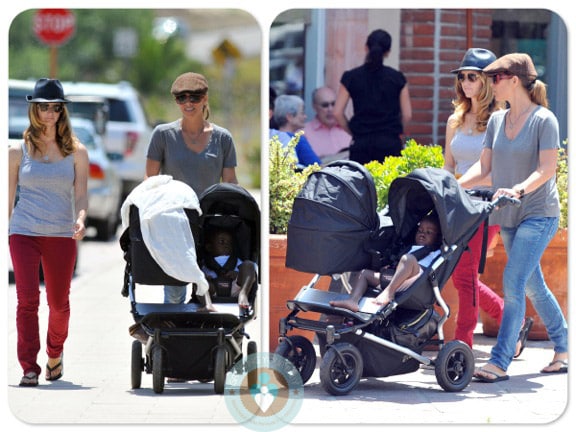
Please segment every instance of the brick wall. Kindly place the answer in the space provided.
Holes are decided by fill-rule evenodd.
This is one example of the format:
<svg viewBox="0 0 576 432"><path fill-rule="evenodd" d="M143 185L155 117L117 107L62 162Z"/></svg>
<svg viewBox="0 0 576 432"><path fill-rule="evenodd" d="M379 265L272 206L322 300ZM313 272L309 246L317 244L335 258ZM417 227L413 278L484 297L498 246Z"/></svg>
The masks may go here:
<svg viewBox="0 0 576 432"><path fill-rule="evenodd" d="M401 44L400 69L406 76L409 84L413 113L412 121L405 130L406 136L416 139L421 144L444 144L445 123L452 110L451 102L454 95L454 77L449 71L457 68L466 50L471 47L490 48L492 11L487 9L481 10L447 9L403 9L401 16Z"/></svg>

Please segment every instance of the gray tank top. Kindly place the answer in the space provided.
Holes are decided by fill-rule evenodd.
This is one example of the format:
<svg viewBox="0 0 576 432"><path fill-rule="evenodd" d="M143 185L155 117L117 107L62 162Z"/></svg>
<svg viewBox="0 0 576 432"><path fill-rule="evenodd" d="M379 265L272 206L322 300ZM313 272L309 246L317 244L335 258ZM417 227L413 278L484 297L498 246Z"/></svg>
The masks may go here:
<svg viewBox="0 0 576 432"><path fill-rule="evenodd" d="M36 236L71 237L73 233L74 217L74 181L75 177L74 164L74 155L70 155L59 161L47 163L33 160L27 152L26 145L22 143L23 154L19 170L18 188L18 199L9 222L9 234L18 234Z"/></svg>

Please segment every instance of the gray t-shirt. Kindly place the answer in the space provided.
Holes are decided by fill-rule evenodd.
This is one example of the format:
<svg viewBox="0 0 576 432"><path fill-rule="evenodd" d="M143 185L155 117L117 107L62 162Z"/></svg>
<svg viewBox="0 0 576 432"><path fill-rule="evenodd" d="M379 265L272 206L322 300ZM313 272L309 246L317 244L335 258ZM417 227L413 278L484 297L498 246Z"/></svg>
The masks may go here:
<svg viewBox="0 0 576 432"><path fill-rule="evenodd" d="M189 149L184 141L181 129L181 121L178 120L170 123L158 125L153 132L147 154L147 158L157 161L161 163L161 172L187 184L200 196L205 189L221 181L223 169L236 167L237 161L234 143L229 131L212 123L213 129L207 146L202 152L197 153Z"/></svg>
<svg viewBox="0 0 576 432"><path fill-rule="evenodd" d="M492 149L492 180L494 189L501 188L510 188L528 178L530 174L537 169L539 161L539 154L540 150L558 149L560 145L558 121L551 111L541 106L534 109L527 119L518 135L512 141L505 135L505 116L508 110L497 111L491 115L487 128L484 146ZM523 196L520 207L507 206L495 211L492 215L492 222L505 227L516 227L525 219L535 217L558 217L560 213L559 200L555 175L536 190Z"/></svg>

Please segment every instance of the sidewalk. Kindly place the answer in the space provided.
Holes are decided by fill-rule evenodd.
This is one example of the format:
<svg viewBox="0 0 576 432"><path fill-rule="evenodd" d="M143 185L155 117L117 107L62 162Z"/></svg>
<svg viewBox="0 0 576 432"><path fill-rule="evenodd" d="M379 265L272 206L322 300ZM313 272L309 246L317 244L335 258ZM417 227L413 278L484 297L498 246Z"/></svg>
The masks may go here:
<svg viewBox="0 0 576 432"><path fill-rule="evenodd" d="M139 427L150 424L152 431L169 424L178 424L189 429L190 425L209 425L208 430L221 429L248 430L238 424L228 410L224 396L214 394L212 383L167 384L164 393L157 395L152 391L152 375L143 374L141 389L130 389L130 364L132 339L127 330L132 321L128 300L120 295L123 268L119 248L113 247L104 270L75 279L71 296L72 312L70 332L64 359L65 371L62 379L50 384L40 377L40 386L36 388L18 388L21 371L16 359L15 290L13 284L8 287L6 408L5 417L9 430L29 430L35 425L75 425L74 430L79 426L94 425L107 429L112 425ZM361 426L361 430L373 429L396 425L431 428L452 425L540 425L549 430L564 430L571 419L563 413L568 406L568 375L543 375L538 371L552 359L551 343L547 341L529 341L521 357L513 362L509 370L510 380L494 384L473 383L461 393L446 393L437 383L433 369L422 368L411 374L375 379L363 379L354 390L346 396L334 397L324 391L319 381L318 368L305 387L302 407L290 425L281 430L304 430L308 424L319 430L350 429L350 425ZM475 354L478 365L483 365L495 340L477 333ZM246 329L258 343L258 349L263 352L262 331L268 324L264 316L259 316ZM40 316L41 330L45 335L46 309L43 305ZM45 356L43 348L38 361L43 365Z"/></svg>

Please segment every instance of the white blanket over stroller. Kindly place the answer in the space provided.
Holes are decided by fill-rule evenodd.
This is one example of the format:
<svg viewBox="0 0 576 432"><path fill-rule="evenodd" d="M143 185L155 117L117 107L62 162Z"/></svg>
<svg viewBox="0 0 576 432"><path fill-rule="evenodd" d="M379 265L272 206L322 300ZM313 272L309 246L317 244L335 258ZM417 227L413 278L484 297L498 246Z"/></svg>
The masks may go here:
<svg viewBox="0 0 576 432"><path fill-rule="evenodd" d="M122 228L126 229L129 225L129 210L131 205L138 207L141 227L142 238L151 255L166 274L181 281L198 283L198 295L204 295L208 290L209 286L204 274L198 265L195 244L188 220L184 208L196 210L200 216L201 212L198 198L193 189L181 181L175 180L170 175L159 175L148 178L132 190L121 207Z"/></svg>

